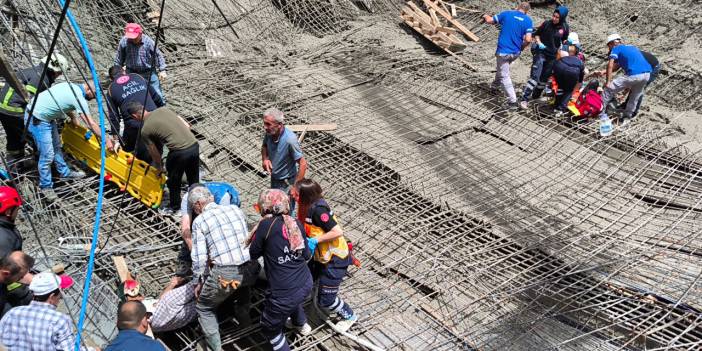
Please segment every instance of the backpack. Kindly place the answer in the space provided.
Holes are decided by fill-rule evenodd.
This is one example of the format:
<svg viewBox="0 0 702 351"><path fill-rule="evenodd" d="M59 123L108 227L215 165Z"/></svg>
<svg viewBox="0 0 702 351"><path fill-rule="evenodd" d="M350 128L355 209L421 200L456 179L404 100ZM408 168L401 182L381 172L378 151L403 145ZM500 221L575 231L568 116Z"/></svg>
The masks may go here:
<svg viewBox="0 0 702 351"><path fill-rule="evenodd" d="M580 94L574 104L569 104L568 109L576 116L584 118L593 118L598 116L602 110L603 105L601 96L597 91L597 84L588 84L584 91Z"/></svg>

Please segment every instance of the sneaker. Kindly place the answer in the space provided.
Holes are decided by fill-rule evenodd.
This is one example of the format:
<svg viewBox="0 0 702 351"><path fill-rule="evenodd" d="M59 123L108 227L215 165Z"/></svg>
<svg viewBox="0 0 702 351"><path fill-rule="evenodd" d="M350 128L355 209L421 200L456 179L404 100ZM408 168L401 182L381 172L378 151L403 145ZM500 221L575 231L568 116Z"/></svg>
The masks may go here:
<svg viewBox="0 0 702 351"><path fill-rule="evenodd" d="M506 108L509 111L517 111L519 107L518 103L516 102L512 102L514 103L507 103Z"/></svg>
<svg viewBox="0 0 702 351"><path fill-rule="evenodd" d="M58 197L53 188L45 188L40 190L42 194L49 203L54 202L58 200Z"/></svg>
<svg viewBox="0 0 702 351"><path fill-rule="evenodd" d="M336 323L336 327L342 332L344 332L348 331L351 327L358 319L357 315L354 314L354 315L347 319L340 321Z"/></svg>
<svg viewBox="0 0 702 351"><path fill-rule="evenodd" d="M523 110L529 109L528 108L528 101L520 101L519 103L519 107Z"/></svg>
<svg viewBox="0 0 702 351"><path fill-rule="evenodd" d="M69 180L76 179L80 179L85 177L86 176L85 172L78 170L74 170L76 171L70 171L70 173L69 174L65 176L61 176L60 179Z"/></svg>
<svg viewBox="0 0 702 351"><path fill-rule="evenodd" d="M293 325L291 318L287 318L286 322L285 323L285 327L288 329L295 329L300 335L305 336L311 334L312 330L311 326L307 323L301 326L297 326Z"/></svg>

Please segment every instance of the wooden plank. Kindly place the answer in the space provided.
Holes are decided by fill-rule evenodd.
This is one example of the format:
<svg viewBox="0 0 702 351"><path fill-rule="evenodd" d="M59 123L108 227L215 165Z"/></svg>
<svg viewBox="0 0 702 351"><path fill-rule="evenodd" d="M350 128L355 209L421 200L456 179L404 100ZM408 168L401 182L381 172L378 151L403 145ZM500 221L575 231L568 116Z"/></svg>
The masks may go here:
<svg viewBox="0 0 702 351"><path fill-rule="evenodd" d="M443 1L439 0L437 0L438 4L443 8L445 12L450 13L449 9L447 8L445 3ZM456 15L451 15L454 16Z"/></svg>
<svg viewBox="0 0 702 351"><path fill-rule="evenodd" d="M439 27L441 26L441 22L439 20L436 15L436 11L432 9L430 9L429 12L429 14L431 18L431 23L435 26Z"/></svg>
<svg viewBox="0 0 702 351"><path fill-rule="evenodd" d="M415 16L412 21L408 21L407 19L403 18L403 20L417 31L423 34L428 34L430 35L436 32L436 27L432 25L429 21L423 19L422 16Z"/></svg>
<svg viewBox="0 0 702 351"><path fill-rule="evenodd" d="M123 282L127 280L132 278L125 260L123 256L112 256L113 262L114 265L117 271L120 282Z"/></svg>
<svg viewBox="0 0 702 351"><path fill-rule="evenodd" d="M413 2L408 0L407 5L419 16L414 18L422 18L425 22L430 23L431 19L429 15L428 15Z"/></svg>
<svg viewBox="0 0 702 351"><path fill-rule="evenodd" d="M312 131L329 131L338 129L336 123L327 123L325 124L318 124L296 125L286 125L289 129L295 132Z"/></svg>
<svg viewBox="0 0 702 351"><path fill-rule="evenodd" d="M451 4L449 5L450 9L450 13L452 17L455 17L457 15L456 10L456 6L455 4Z"/></svg>
<svg viewBox="0 0 702 351"><path fill-rule="evenodd" d="M446 12L439 6L434 2L430 0L423 0L427 7L434 9L437 13L445 18L455 27L470 39L474 41L479 41L479 37L478 37L458 21L452 18L450 14Z"/></svg>
<svg viewBox="0 0 702 351"><path fill-rule="evenodd" d="M445 34L439 31L439 32L436 33L435 37L439 38L442 41L446 42L446 44L450 45L452 42L452 40Z"/></svg>
<svg viewBox="0 0 702 351"><path fill-rule="evenodd" d="M4 53L0 47L0 74L5 78L6 82L28 102L29 100L29 96L20 80L16 77L15 71L10 64L10 61L6 57Z"/></svg>
<svg viewBox="0 0 702 351"><path fill-rule="evenodd" d="M456 33L456 30L452 28L444 27L437 27L437 31L445 33L448 35L452 35Z"/></svg>

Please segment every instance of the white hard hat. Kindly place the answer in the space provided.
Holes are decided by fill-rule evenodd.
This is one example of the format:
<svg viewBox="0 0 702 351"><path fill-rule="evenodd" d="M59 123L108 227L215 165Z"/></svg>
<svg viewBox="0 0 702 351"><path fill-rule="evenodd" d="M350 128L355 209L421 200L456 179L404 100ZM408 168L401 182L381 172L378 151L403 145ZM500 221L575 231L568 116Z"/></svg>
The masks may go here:
<svg viewBox="0 0 702 351"><path fill-rule="evenodd" d="M570 32L568 36L567 41L572 45L580 45L579 37L577 33L575 32Z"/></svg>
<svg viewBox="0 0 702 351"><path fill-rule="evenodd" d="M69 66L68 61L65 57L59 54L55 53L52 54L52 58L49 62L48 68L55 72L62 72L67 71ZM46 56L41 59L41 63L45 63L47 59Z"/></svg>
<svg viewBox="0 0 702 351"><path fill-rule="evenodd" d="M622 39L620 35L616 33L612 34L610 34L607 38L607 44L608 44L616 40L621 41Z"/></svg>

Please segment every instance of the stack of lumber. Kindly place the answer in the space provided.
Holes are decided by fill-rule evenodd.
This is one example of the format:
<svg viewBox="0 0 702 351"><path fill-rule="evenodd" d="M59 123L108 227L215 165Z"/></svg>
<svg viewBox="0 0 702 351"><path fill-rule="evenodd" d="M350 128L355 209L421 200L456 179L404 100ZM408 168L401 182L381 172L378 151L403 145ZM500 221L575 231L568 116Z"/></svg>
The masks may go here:
<svg viewBox="0 0 702 351"><path fill-rule="evenodd" d="M402 20L416 31L441 48L450 53L460 52L467 46L459 36L455 32L459 31L469 39L477 42L480 39L453 17L456 15L456 7L451 4L447 5L441 0L422 0L429 12L426 12L420 8L412 1L408 1L406 6L402 8L400 16ZM446 20L446 24L442 23Z"/></svg>
<svg viewBox="0 0 702 351"><path fill-rule="evenodd" d="M441 48L454 53L459 52L466 48L466 44L456 34L455 29L444 26L437 16L435 9L430 9L428 14L419 8L414 2L408 1L406 6L402 8L400 16L402 20L416 31Z"/></svg>

